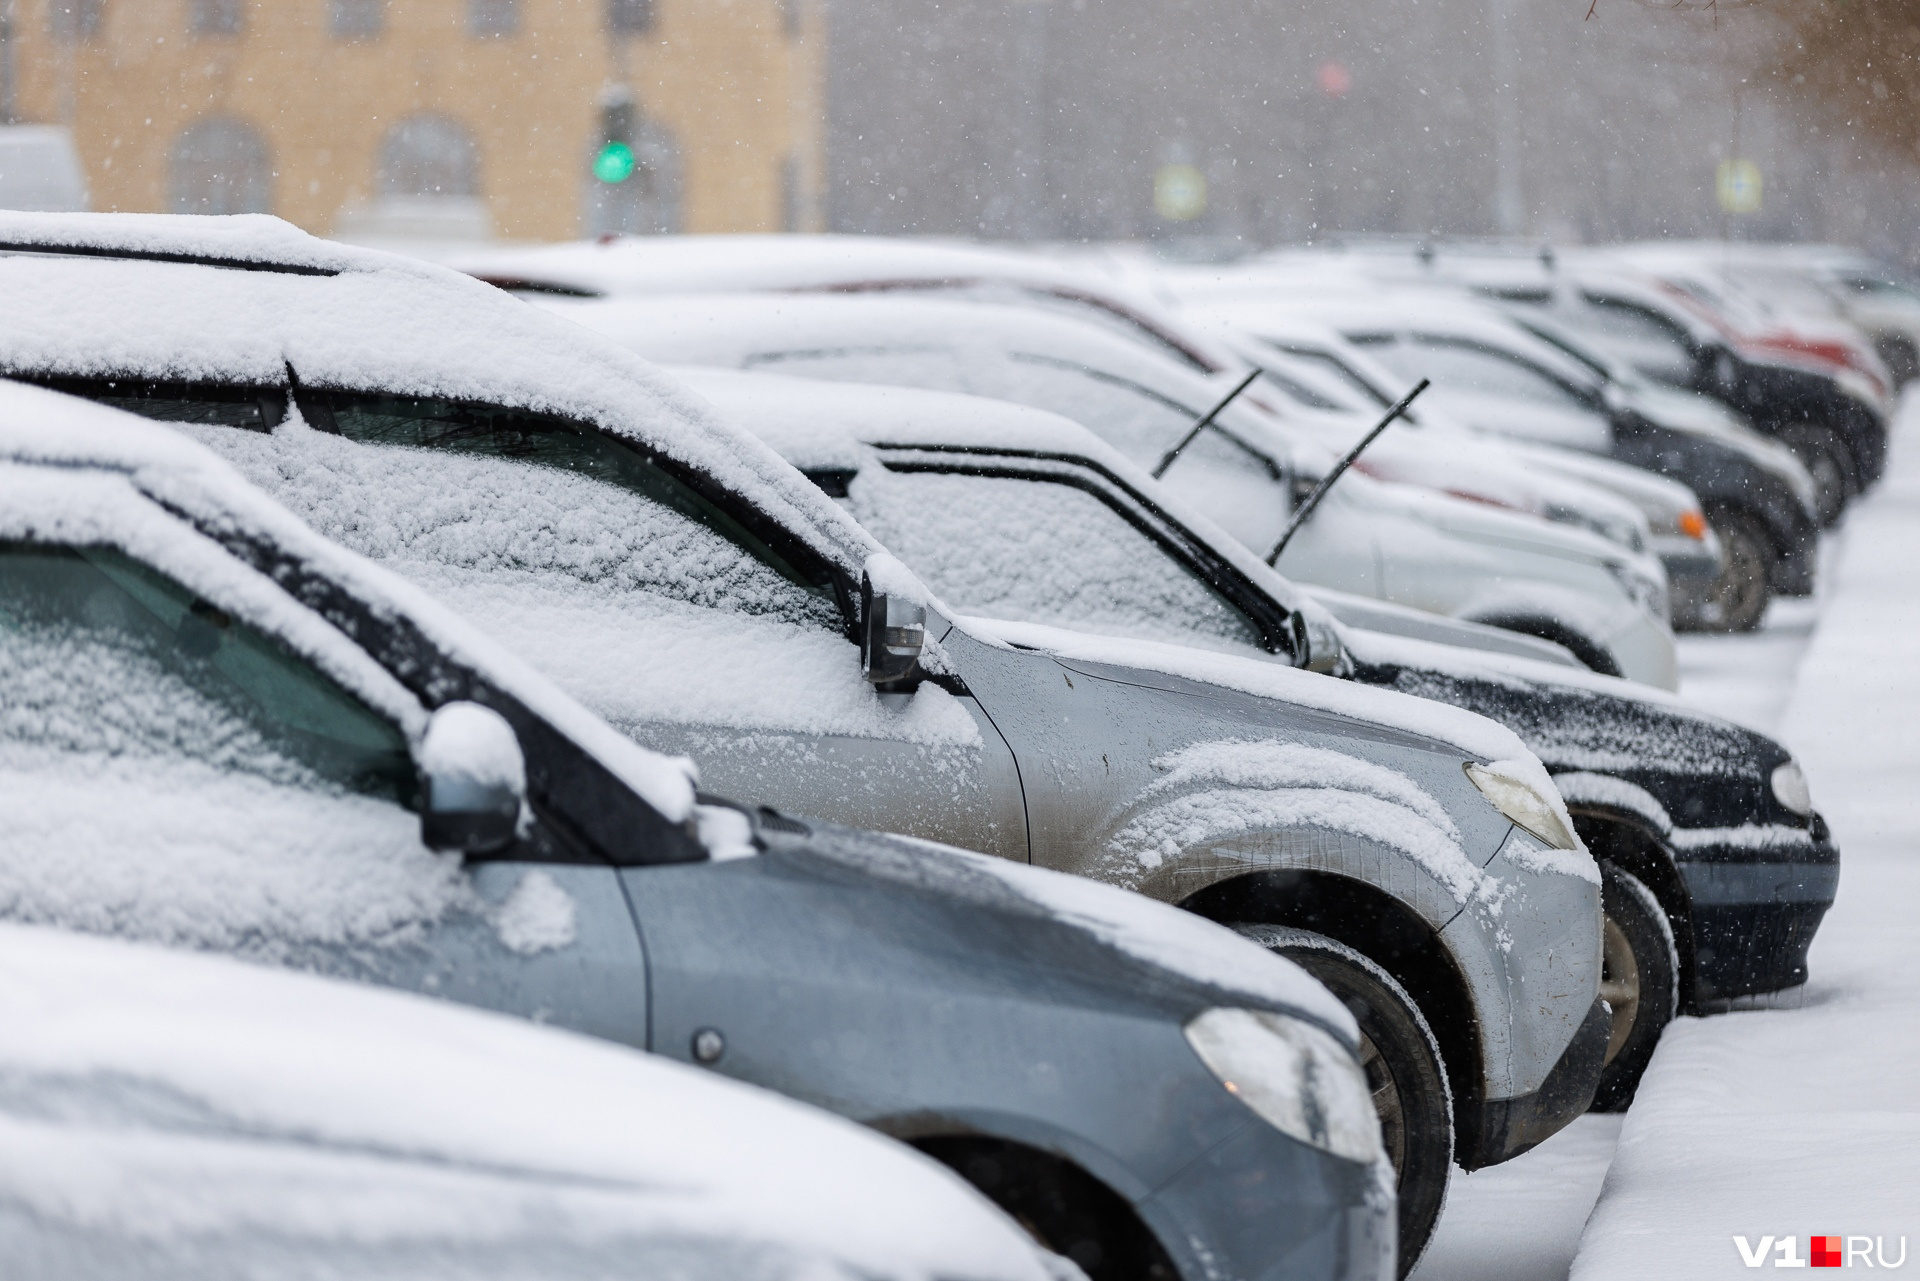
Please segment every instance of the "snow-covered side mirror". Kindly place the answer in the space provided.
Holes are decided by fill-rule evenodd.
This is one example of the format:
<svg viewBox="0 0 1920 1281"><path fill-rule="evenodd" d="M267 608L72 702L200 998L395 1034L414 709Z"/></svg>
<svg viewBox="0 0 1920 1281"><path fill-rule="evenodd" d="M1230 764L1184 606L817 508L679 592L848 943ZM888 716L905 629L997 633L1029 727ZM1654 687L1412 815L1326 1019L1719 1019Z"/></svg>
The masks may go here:
<svg viewBox="0 0 1920 1281"><path fill-rule="evenodd" d="M1344 664L1345 650L1336 631L1309 617L1305 611L1297 609L1290 615L1289 626L1293 663L1295 667L1322 674L1339 674Z"/></svg>
<svg viewBox="0 0 1920 1281"><path fill-rule="evenodd" d="M452 702L437 709L430 718L417 758L422 782L422 841L430 848L472 854L489 852L506 846L514 838L526 792L524 757L515 733L504 717L494 710L472 702Z"/></svg>
<svg viewBox="0 0 1920 1281"><path fill-rule="evenodd" d="M867 680L882 692L909 692L920 680L919 660L926 645L925 608L919 583L894 557L878 554L868 558L862 574L860 623L862 670Z"/></svg>

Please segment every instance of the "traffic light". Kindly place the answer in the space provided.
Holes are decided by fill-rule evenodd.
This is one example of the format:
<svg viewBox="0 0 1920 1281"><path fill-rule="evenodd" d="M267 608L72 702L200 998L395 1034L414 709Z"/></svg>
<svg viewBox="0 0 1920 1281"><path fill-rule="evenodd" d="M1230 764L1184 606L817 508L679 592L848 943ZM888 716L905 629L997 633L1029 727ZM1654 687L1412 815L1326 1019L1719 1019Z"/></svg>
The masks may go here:
<svg viewBox="0 0 1920 1281"><path fill-rule="evenodd" d="M592 164L594 176L603 183L618 184L630 179L636 167L636 159L633 147L636 108L629 97L604 103L601 109L602 137L603 143Z"/></svg>

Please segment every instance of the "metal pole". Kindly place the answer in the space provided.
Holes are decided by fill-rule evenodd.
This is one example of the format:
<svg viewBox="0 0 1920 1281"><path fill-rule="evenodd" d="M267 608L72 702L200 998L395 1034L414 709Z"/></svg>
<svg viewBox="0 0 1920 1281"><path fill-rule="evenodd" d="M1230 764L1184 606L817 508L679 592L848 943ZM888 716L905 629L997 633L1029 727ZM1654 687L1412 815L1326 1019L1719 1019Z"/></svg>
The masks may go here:
<svg viewBox="0 0 1920 1281"><path fill-rule="evenodd" d="M1496 229L1504 237L1523 233L1525 213L1521 179L1522 167L1516 53L1514 42L1512 0L1487 0L1487 17L1492 68L1492 117L1495 176L1493 217Z"/></svg>

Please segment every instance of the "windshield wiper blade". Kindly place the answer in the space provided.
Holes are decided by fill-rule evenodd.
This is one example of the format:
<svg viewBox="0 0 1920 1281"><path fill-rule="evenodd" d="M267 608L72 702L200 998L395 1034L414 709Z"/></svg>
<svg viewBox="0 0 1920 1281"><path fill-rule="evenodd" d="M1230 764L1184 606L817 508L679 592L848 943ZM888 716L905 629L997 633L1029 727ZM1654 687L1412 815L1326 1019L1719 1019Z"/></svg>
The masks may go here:
<svg viewBox="0 0 1920 1281"><path fill-rule="evenodd" d="M1227 408L1249 385L1265 371L1256 365L1234 388L1205 414L1197 420L1181 440L1170 449L1151 470L1150 474L1157 480L1162 478L1164 474L1199 434L1213 423L1217 416Z"/></svg>
<svg viewBox="0 0 1920 1281"><path fill-rule="evenodd" d="M1422 378L1411 390L1389 409L1385 415L1325 476L1297 509L1274 547L1264 560L1270 566L1275 565L1292 537L1311 515L1332 486L1360 455L1391 423L1404 414L1414 399L1430 385L1430 379Z"/></svg>

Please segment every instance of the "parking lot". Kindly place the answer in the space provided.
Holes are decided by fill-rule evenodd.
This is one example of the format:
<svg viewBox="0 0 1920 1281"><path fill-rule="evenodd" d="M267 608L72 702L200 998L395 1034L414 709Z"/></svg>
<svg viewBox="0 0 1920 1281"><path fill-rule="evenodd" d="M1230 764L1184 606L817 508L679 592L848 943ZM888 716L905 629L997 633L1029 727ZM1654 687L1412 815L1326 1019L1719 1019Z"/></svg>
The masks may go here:
<svg viewBox="0 0 1920 1281"><path fill-rule="evenodd" d="M1815 977L1804 987L1735 1004L1735 1011L1671 1026L1635 1104L1624 1116L1584 1116L1538 1149L1504 1166L1454 1179L1447 1215L1416 1277L1532 1281L1545 1278L1714 1277L1747 1271L1730 1239L1809 1234L1815 1221L1885 1244L1894 1263L1912 1211L1913 1104L1907 1086L1920 1018L1910 980L1917 956L1903 905L1914 894L1913 821L1896 802L1916 766L1902 683L1920 534L1920 456L1913 451L1917 403L1905 404L1887 485L1828 542L1816 599L1775 604L1762 630L1746 637L1687 637L1681 644L1682 694L1734 719L1790 736L1833 809L1847 853L1847 881L1811 957Z"/></svg>

